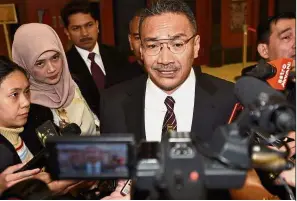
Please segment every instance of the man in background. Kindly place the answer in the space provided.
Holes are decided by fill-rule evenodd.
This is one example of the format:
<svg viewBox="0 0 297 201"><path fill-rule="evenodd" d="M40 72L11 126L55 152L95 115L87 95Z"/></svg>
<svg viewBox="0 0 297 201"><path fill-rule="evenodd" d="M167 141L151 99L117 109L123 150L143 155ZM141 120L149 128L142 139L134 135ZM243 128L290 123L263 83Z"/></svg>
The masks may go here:
<svg viewBox="0 0 297 201"><path fill-rule="evenodd" d="M130 48L134 55L135 59L132 63L133 66L143 69L143 62L141 58L140 51L140 46L141 44L139 32L139 23L141 15L141 14L143 11L143 9L141 9L137 11L136 12L131 20L130 19L129 26L129 31L128 38L130 46Z"/></svg>
<svg viewBox="0 0 297 201"><path fill-rule="evenodd" d="M281 14L270 17L266 20L262 22L258 25L257 32L257 50L262 59L268 62L271 61L283 58L289 58L293 59L292 69L291 75L288 80L286 88L284 92L287 96L287 100L294 105L296 105L296 85L295 81L296 49L296 17L295 13L281 13ZM288 199L287 193L283 187L275 185L275 182L274 182L268 178L268 174L262 171L258 171L261 180L267 189L273 193L278 195L283 199ZM282 172L280 176L284 178L291 186L295 187L295 168L287 171ZM295 155L295 151L296 141L288 142L289 149L294 150L290 155ZM242 71L242 75L245 75L249 72L256 68L256 65L245 68ZM291 132L288 136L294 140L296 139L295 132Z"/></svg>
<svg viewBox="0 0 297 201"><path fill-rule="evenodd" d="M139 70L131 67L126 57L114 48L98 43L99 23L95 15L92 11L90 3L86 0L72 0L63 7L61 14L65 27L64 31L70 41L71 40L74 44L66 54L70 72L73 78L79 87L88 104L94 113L99 117L100 90L130 79L139 75Z"/></svg>

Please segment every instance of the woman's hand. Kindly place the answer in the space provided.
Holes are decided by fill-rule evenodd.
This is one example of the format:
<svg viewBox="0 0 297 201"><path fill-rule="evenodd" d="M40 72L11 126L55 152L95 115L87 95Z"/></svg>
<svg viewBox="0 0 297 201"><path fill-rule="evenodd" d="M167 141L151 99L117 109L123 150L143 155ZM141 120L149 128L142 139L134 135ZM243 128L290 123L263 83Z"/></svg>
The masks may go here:
<svg viewBox="0 0 297 201"><path fill-rule="evenodd" d="M31 170L24 171L16 173L13 172L15 172L24 166L26 164L18 164L9 167L3 171L0 175L0 194L8 188L21 181L32 178L34 178L32 177L40 172L40 170L39 168Z"/></svg>
<svg viewBox="0 0 297 201"><path fill-rule="evenodd" d="M125 196L124 197L121 193L121 191L124 186L126 182L126 180L120 180L118 183L116 188L114 192L109 195L111 196L107 196L101 199L102 200L129 200L131 199L130 194L128 194Z"/></svg>
<svg viewBox="0 0 297 201"><path fill-rule="evenodd" d="M51 191L56 195L62 195L67 193L74 188L83 182L85 181L64 180L52 180L49 173L45 172L41 172L33 177L36 179L38 179L46 183Z"/></svg>

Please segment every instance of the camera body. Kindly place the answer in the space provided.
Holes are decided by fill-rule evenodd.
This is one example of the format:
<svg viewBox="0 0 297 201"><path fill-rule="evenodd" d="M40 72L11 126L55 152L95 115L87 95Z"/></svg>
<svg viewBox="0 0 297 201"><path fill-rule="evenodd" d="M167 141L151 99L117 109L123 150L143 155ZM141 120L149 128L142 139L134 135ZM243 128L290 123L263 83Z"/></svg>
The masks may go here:
<svg viewBox="0 0 297 201"><path fill-rule="evenodd" d="M160 142L143 142L136 148L132 135L125 134L119 135L103 135L96 137L92 136L53 137L48 138L46 144L48 148L49 160L49 171L54 179L78 179L82 180L119 179L132 179L131 195L132 199L207 199L207 189L221 189L238 188L243 185L246 175L246 169L250 168L250 155L248 145L249 141L236 137L238 133L229 129L238 129L229 125L226 129L218 129L217 132L223 132L222 144L212 144L206 143L209 147L204 146L204 144L195 138L194 134L186 132L177 132L171 131L165 134ZM122 162L112 165L113 161L107 158L111 159L116 156ZM232 162L225 164L219 161L223 158ZM204 156L203 152L207 152L210 158ZM212 146L216 146L215 153ZM234 169L229 167L234 164ZM87 165L92 162L93 166ZM237 169L243 165L242 169Z"/></svg>

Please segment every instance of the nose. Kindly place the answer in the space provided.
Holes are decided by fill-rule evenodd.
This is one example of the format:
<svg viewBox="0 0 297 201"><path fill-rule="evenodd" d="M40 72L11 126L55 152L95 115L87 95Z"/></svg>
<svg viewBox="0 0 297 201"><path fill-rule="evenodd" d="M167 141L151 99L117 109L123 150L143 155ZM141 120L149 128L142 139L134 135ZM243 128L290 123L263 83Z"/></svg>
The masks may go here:
<svg viewBox="0 0 297 201"><path fill-rule="evenodd" d="M81 35L83 36L87 36L88 34L88 32L86 28L84 27L82 27L81 30Z"/></svg>
<svg viewBox="0 0 297 201"><path fill-rule="evenodd" d="M169 49L169 48L167 44L162 44L160 52L158 56L158 58L157 62L160 64L167 65L171 63L174 63L174 58L173 54Z"/></svg>
<svg viewBox="0 0 297 201"><path fill-rule="evenodd" d="M56 70L55 66L51 63L51 60L48 64L48 68L47 71L48 73L52 73Z"/></svg>
<svg viewBox="0 0 297 201"><path fill-rule="evenodd" d="M21 97L21 101L20 99L21 104L21 108L26 108L30 106L30 95L29 94L25 94L23 93Z"/></svg>

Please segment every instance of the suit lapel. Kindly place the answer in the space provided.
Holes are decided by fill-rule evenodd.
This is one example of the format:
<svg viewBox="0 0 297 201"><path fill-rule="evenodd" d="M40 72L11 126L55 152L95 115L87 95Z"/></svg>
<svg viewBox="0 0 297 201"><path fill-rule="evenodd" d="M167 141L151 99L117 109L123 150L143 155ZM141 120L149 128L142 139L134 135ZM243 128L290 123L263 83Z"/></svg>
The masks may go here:
<svg viewBox="0 0 297 201"><path fill-rule="evenodd" d="M111 54L104 46L100 45L99 44L101 58L103 63L106 74L105 77L105 87L109 87L111 84L115 82L114 80L118 75L117 69L114 68L114 64L113 64L112 60L117 59L116 56L117 55L111 55Z"/></svg>
<svg viewBox="0 0 297 201"><path fill-rule="evenodd" d="M195 99L193 115L192 122L192 126L191 131L196 134L195 135L204 140L209 138L211 135L211 133L205 133L205 130L208 130L205 126L213 121L212 117L214 115L210 115L215 111L215 104L212 100L212 94L217 90L216 87L211 84L201 72L199 66L194 68L195 72L196 80L195 95ZM199 69L196 70L196 68L199 68Z"/></svg>
<svg viewBox="0 0 297 201"><path fill-rule="evenodd" d="M146 84L147 76L141 76L133 85L127 93L127 97L125 101L123 102L123 106L125 115L125 119L127 127L127 131L130 133L134 133L135 135L135 139L138 144L141 140L146 139L145 133L144 114L144 108L145 96Z"/></svg>

